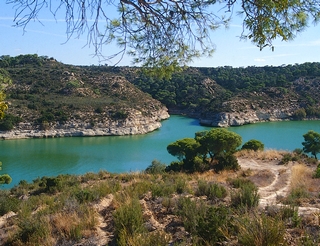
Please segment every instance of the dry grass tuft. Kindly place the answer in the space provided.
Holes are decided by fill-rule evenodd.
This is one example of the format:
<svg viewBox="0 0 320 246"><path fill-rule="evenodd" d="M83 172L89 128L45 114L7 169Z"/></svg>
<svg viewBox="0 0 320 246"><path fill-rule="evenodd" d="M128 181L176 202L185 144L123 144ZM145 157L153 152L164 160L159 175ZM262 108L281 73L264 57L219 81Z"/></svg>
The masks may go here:
<svg viewBox="0 0 320 246"><path fill-rule="evenodd" d="M198 173L197 175L197 179L199 180L203 180L209 182L226 183L228 179L237 177L238 175L236 172L228 170L224 170L218 173L217 173L213 171L209 171L202 173Z"/></svg>
<svg viewBox="0 0 320 246"><path fill-rule="evenodd" d="M51 224L54 229L58 234L63 236L64 238L71 239L71 237L72 231L75 227L80 221L80 219L75 212L73 213L58 213L52 216L51 220Z"/></svg>
<svg viewBox="0 0 320 246"><path fill-rule="evenodd" d="M303 164L297 164L292 167L292 176L290 186L291 190L293 190L299 188L306 188L310 186L312 179L312 170L305 165Z"/></svg>
<svg viewBox="0 0 320 246"><path fill-rule="evenodd" d="M64 238L68 240L76 240L85 235L88 237L94 234L94 229L97 223L96 214L91 210L81 211L81 216L79 216L79 213L75 212L72 213L62 212L52 215L50 222L51 222L52 231Z"/></svg>
<svg viewBox="0 0 320 246"><path fill-rule="evenodd" d="M288 152L275 150L270 149L270 150L261 151L245 150L241 150L236 153L236 157L242 157L255 159L266 160L270 160L268 161L275 160L281 160L284 154Z"/></svg>

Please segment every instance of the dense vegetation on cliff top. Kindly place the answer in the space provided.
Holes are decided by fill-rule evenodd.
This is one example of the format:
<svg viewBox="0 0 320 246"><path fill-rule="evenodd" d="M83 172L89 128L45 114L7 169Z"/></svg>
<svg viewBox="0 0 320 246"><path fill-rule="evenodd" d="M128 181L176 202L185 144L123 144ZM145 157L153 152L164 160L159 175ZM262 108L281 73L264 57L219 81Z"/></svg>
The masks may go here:
<svg viewBox="0 0 320 246"><path fill-rule="evenodd" d="M149 93L155 98L166 104L170 108L184 109L189 114L195 113L205 118L209 113L227 111L225 112L247 110L239 105L233 105L225 102L239 101L245 99L247 105L251 105L255 109L259 108L264 109L271 108L275 103L282 107L287 107L291 101L297 102L296 109L302 108L306 110L307 115L313 117L319 117L320 113L318 108L320 96L318 92L320 88L320 63L306 63L299 65L290 65L278 67L267 66L263 67L231 68L233 67L201 68L190 68L183 72L174 74L171 80L159 80L154 78L140 77L130 80L144 91Z"/></svg>
<svg viewBox="0 0 320 246"><path fill-rule="evenodd" d="M80 67L59 63L55 59L46 57L39 57L36 55L26 55L22 56L14 57L3 56L0 60L0 73L7 74L13 82L7 86L5 90L9 107L3 126L4 130L11 127L15 123L22 121L45 127L53 122L58 122L63 123L67 121L80 120L88 124L93 126L103 120L109 119L114 121L126 119L132 113L140 112L143 115L151 115L157 110L163 107L159 101L152 99L150 95L142 92L124 78L107 71L98 71L89 67Z"/></svg>
<svg viewBox="0 0 320 246"><path fill-rule="evenodd" d="M204 68L189 68L184 71L173 74L172 79L159 79L143 74L139 68L125 67L93 66L75 66L59 63L55 59L33 55L22 55L16 57L0 56L0 68L3 74L8 74L12 80L12 84L6 88L7 98L11 105L8 113L21 117L24 121L35 122L65 121L73 117L81 118L83 113L88 113L84 119L94 124L101 117L125 118L130 108L135 108L147 114L161 105L135 88L132 84L167 106L171 112L182 112L192 116L205 118L217 112L245 112L249 109L268 109L292 107L295 111L294 116L299 119L307 117L320 117L319 105L320 101L320 63L308 63L275 67L271 66L261 67L234 68L230 67ZM11 118L11 122L18 122L20 118Z"/></svg>

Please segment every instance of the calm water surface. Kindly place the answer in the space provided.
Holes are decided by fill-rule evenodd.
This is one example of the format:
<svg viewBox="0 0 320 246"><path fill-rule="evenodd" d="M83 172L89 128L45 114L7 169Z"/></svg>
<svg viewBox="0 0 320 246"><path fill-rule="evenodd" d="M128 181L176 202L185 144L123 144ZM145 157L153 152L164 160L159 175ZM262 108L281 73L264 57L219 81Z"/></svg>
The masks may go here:
<svg viewBox="0 0 320 246"><path fill-rule="evenodd" d="M178 116L171 116L169 120L163 121L161 129L145 135L133 136L86 137L68 138L42 139L8 140L0 141L0 159L4 165L1 173L9 173L13 180L9 186L3 186L3 188L8 188L12 187L22 179L26 180L29 182L38 177L47 176L55 176L59 174L83 174L87 172L97 172L101 170L117 173L144 170L155 159L167 164L176 159L167 153L166 148L168 144L176 140L187 137L194 137L194 132L211 129L208 127L200 126L197 120ZM278 122L262 123L230 128L229 129L241 135L243 139L243 143L251 139L257 139L263 142L266 148L285 150L292 150L296 148L302 148L303 134L310 130L314 130L320 133L320 121L289 121L287 122Z"/></svg>

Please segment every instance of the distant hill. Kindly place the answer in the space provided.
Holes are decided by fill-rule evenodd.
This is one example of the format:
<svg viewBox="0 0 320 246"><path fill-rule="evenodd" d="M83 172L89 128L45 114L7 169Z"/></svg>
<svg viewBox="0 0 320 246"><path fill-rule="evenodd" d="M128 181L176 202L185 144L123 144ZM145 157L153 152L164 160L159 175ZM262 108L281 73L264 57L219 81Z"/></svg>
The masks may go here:
<svg viewBox="0 0 320 246"><path fill-rule="evenodd" d="M63 64L51 58L34 55L25 55L16 57L1 56L0 65L3 72L9 75L12 82L6 89L7 99L9 106L4 124L0 125L6 130L12 126L6 121L20 122L18 129L33 129L46 130L64 128L111 128L105 135L116 135L146 133L141 129L135 129L146 123L145 129L148 125L157 124L151 130L160 126L158 122L167 116L165 106L127 81L124 77L112 72L98 70L94 67L82 67ZM117 128L126 127L128 132L116 132Z"/></svg>
<svg viewBox="0 0 320 246"><path fill-rule="evenodd" d="M173 74L172 79L157 79L141 72L141 68L131 67L85 66L75 66L63 64L52 58L33 55L23 55L16 57L0 56L0 68L8 73L13 82L6 90L7 99L10 104L8 113L26 122L41 126L54 125L56 121L62 123L74 120L80 120L93 127L107 119L109 123L113 121L123 120L136 114L151 115L163 108L163 104L168 108L170 113L182 114L200 119L201 124L218 126L240 125L262 121L290 119L320 118L320 63L308 63L275 67L271 66L261 67L233 68L228 66L213 68L199 68L191 67L181 72Z"/></svg>

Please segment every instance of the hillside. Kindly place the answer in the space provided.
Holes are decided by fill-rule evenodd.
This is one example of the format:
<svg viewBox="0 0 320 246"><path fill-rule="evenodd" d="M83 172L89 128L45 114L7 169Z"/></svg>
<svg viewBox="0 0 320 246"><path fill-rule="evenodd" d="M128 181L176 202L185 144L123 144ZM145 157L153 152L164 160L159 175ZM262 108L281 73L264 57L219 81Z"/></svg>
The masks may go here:
<svg viewBox="0 0 320 246"><path fill-rule="evenodd" d="M0 72L12 80L12 84L6 87L7 99L9 106L7 119L0 123L0 129L5 130L14 128L17 132L6 133L3 138L36 136L37 137L108 135L142 134L159 128L161 120L169 117L167 110L172 114L182 114L199 119L201 124L212 126L234 126L265 121L315 119L320 119L320 63L310 63L273 67L272 66L239 68L226 67L210 68L188 68L181 72L174 73L171 79L160 79L149 76L139 68L133 67L85 66L75 66L59 63L54 58L42 57L35 55L23 55L16 57L0 56Z"/></svg>
<svg viewBox="0 0 320 246"><path fill-rule="evenodd" d="M113 73L96 71L94 67L80 67L63 64L52 58L42 57L35 55L27 55L8 59L10 63L1 69L9 76L12 82L5 89L9 106L7 117L0 126L3 130L7 130L15 123L14 135L23 137L31 135L52 137L59 136L112 135L143 134L161 127L160 121L169 117L165 106L147 94L142 92L130 83L123 77ZM10 138L13 134L2 136ZM41 131L38 135L36 131Z"/></svg>
<svg viewBox="0 0 320 246"><path fill-rule="evenodd" d="M291 119L320 118L320 94L318 93L320 88L320 63L306 63L276 67L269 66L263 67L231 68L233 67L201 68L189 68L185 71L173 75L171 80L158 80L154 78L142 77L134 78L130 79L130 75L128 75L128 80L135 84L142 90L151 94L154 98L159 100L166 105L171 113L182 113L200 119L201 124L216 126L221 126L240 125L264 121Z"/></svg>
<svg viewBox="0 0 320 246"><path fill-rule="evenodd" d="M116 245L145 246L156 245L160 246L175 245L179 246L196 245L228 245L241 246L286 245L290 246L307 245L320 245L319 205L320 179L314 179L313 175L316 164L314 159L291 153L267 151L265 152L241 152L237 153L241 171L208 172L191 174L181 173L164 173L158 168L151 169L147 172L124 174L114 174L102 171L97 174L90 173L80 176L66 175L38 178L29 184L22 180L19 185L9 191L0 190L0 245Z"/></svg>

